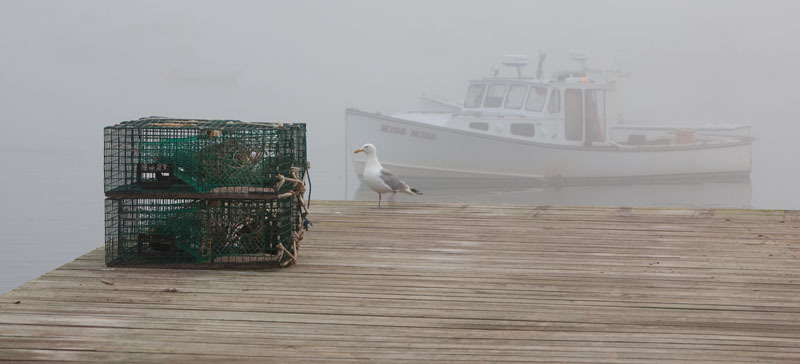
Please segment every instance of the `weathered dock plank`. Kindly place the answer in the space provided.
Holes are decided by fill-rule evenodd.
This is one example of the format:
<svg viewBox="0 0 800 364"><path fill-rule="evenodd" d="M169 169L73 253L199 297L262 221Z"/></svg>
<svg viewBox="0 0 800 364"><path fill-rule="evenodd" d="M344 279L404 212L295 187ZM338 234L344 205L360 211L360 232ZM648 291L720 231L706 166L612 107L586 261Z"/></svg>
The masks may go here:
<svg viewBox="0 0 800 364"><path fill-rule="evenodd" d="M0 361L149 362L194 362L203 361L309 363L338 362L578 362L590 363L703 362L800 362L800 215L795 211L471 205L467 204L395 204L376 210L371 202L313 202L313 228L301 245L300 263L290 268L252 271L105 268L100 248L0 297Z"/></svg>

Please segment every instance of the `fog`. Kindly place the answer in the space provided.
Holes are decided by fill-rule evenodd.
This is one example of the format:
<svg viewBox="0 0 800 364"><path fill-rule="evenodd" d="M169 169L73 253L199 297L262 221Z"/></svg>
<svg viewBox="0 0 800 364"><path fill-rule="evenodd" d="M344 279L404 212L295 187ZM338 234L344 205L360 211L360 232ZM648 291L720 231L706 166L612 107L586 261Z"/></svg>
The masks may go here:
<svg viewBox="0 0 800 364"><path fill-rule="evenodd" d="M631 74L620 91L625 119L655 122L723 122L751 124L757 139L752 148L753 164L746 205L756 208L800 209L797 160L800 126L795 115L797 72L800 3L792 1L671 1L168 1L3 1L0 5L0 125L0 167L2 171L0 242L7 249L2 258L0 293L103 244L102 127L148 115L308 123L314 199L344 199L349 155L344 144L344 110L349 107L389 113L416 109L420 93L429 93L456 100L464 97L466 80L487 76L506 54L528 54L533 60L540 50L547 52L545 72L570 66L570 49L587 50L591 66L620 69ZM643 204L661 204L658 199Z"/></svg>

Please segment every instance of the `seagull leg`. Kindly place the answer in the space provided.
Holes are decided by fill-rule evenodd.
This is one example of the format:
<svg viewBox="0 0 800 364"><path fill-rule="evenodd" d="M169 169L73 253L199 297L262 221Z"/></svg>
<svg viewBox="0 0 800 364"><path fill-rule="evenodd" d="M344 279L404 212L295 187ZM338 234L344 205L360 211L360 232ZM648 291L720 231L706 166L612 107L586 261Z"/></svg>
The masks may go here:
<svg viewBox="0 0 800 364"><path fill-rule="evenodd" d="M380 209L381 197L381 193L378 193L379 197L378 209L379 207Z"/></svg>

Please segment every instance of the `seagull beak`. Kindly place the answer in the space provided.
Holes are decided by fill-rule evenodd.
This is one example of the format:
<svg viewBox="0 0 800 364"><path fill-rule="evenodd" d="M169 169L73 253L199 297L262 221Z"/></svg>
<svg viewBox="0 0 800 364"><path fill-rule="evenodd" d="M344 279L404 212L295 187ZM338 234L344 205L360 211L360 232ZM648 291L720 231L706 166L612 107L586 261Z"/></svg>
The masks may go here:
<svg viewBox="0 0 800 364"><path fill-rule="evenodd" d="M358 149L354 151L354 154L356 154L360 152L363 152L363 149Z"/></svg>

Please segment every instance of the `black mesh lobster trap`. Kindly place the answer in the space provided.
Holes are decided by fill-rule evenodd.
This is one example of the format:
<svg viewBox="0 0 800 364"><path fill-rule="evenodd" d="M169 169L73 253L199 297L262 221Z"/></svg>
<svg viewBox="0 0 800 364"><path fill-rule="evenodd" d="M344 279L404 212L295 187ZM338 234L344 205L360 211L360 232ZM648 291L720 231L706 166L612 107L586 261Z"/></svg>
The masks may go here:
<svg viewBox="0 0 800 364"><path fill-rule="evenodd" d="M290 197L265 200L183 199L106 199L105 206L106 264L110 266L145 265L173 266L178 267L196 265L225 267L248 266L285 266L295 262L303 230L303 218L297 197Z"/></svg>
<svg viewBox="0 0 800 364"><path fill-rule="evenodd" d="M151 117L122 123L104 128L104 189L108 197L130 197L130 193L161 193L174 195L178 193L185 197L197 197L192 194L280 194L291 190L292 186L282 183L282 176L302 181L305 176L307 165L306 140L306 126L301 123L256 123L231 120L204 120L159 118Z"/></svg>

